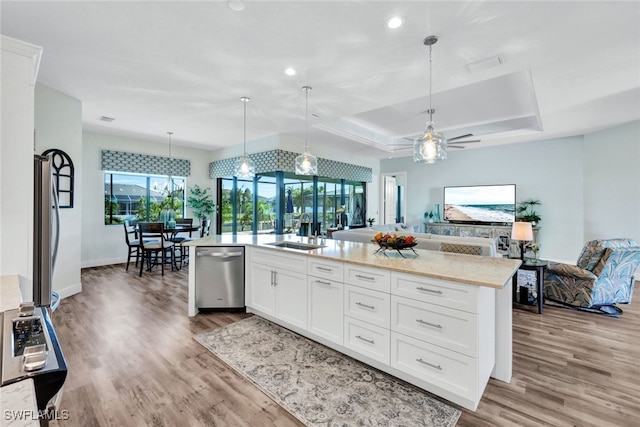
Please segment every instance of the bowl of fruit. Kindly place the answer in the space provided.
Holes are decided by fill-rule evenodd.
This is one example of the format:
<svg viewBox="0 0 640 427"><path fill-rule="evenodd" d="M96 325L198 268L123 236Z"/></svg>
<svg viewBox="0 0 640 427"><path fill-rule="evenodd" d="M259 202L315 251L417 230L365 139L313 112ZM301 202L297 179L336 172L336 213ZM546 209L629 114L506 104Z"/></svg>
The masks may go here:
<svg viewBox="0 0 640 427"><path fill-rule="evenodd" d="M379 245L381 249L392 249L399 250L411 248L417 245L415 237L410 235L406 236L405 235L389 234L385 234L380 232L374 236L373 241Z"/></svg>

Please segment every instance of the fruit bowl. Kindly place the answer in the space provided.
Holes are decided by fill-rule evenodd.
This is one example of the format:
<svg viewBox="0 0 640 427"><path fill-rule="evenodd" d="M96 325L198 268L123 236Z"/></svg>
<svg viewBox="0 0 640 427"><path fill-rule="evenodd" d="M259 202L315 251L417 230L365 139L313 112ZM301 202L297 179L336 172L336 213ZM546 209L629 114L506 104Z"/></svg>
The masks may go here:
<svg viewBox="0 0 640 427"><path fill-rule="evenodd" d="M376 235L372 241L380 246L374 253L379 253L381 252L386 255L385 251L390 249L398 251L399 254L404 257L401 250L409 249L416 255L418 254L412 248L418 244L413 236L402 236L398 237L397 235L392 236L388 235L383 235L379 234L381 235Z"/></svg>

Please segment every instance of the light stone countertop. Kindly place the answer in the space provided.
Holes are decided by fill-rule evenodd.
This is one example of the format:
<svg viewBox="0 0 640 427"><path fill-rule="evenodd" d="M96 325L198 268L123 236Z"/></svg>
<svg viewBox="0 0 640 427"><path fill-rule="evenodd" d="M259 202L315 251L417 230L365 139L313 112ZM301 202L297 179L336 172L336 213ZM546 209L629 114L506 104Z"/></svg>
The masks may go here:
<svg viewBox="0 0 640 427"><path fill-rule="evenodd" d="M18 275L2 275L0 278L0 312L16 309L22 301L22 295L20 289L20 279Z"/></svg>
<svg viewBox="0 0 640 427"><path fill-rule="evenodd" d="M38 415L34 384L32 379L26 379L0 388L0 407L3 413L0 416L0 426L39 426ZM17 275L2 275L0 278L0 312L16 309L23 300L20 286L21 278Z"/></svg>
<svg viewBox="0 0 640 427"><path fill-rule="evenodd" d="M0 405L2 412L0 426L13 427L41 426L38 420L38 412L36 404L35 388L32 379L26 379L21 381L2 387L0 393Z"/></svg>
<svg viewBox="0 0 640 427"><path fill-rule="evenodd" d="M328 239L323 243L326 247L304 251L267 245L269 242L284 241L308 242L307 238L293 235L215 235L191 241L186 245L193 246L225 246L230 245L255 246L272 250L283 251L330 259L365 266L382 268L387 270L424 276L499 289L510 283L510 279L521 264L521 260L470 255L424 250L416 250L417 256L410 250L403 251L405 259L396 251L385 251L386 255L382 253L374 254L378 246L373 244Z"/></svg>

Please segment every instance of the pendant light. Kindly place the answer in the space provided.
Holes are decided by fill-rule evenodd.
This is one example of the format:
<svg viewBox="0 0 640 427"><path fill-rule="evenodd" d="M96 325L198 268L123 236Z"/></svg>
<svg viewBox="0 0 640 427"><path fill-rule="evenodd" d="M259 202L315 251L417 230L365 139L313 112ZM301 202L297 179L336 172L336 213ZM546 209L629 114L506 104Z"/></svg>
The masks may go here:
<svg viewBox="0 0 640 427"><path fill-rule="evenodd" d="M235 168L235 176L239 178L253 178L255 175L255 167L254 163L247 154L246 147L246 106L250 99L251 98L245 97L240 98L244 105L243 147L243 155L238 161Z"/></svg>
<svg viewBox="0 0 640 427"><path fill-rule="evenodd" d="M317 166L317 157L313 156L309 151L308 144L308 93L312 88L309 86L305 86L301 89L305 92L305 102L306 106L305 121L305 145L303 154L296 157L295 162L295 175L318 175Z"/></svg>
<svg viewBox="0 0 640 427"><path fill-rule="evenodd" d="M424 45L429 46L429 111L429 120L427 121L425 131L414 140L414 161L431 164L439 162L447 159L447 139L440 133L436 132L433 120L433 114L435 111L431 106L432 95L431 91L432 69L432 47L439 39L435 36L429 36L424 39Z"/></svg>

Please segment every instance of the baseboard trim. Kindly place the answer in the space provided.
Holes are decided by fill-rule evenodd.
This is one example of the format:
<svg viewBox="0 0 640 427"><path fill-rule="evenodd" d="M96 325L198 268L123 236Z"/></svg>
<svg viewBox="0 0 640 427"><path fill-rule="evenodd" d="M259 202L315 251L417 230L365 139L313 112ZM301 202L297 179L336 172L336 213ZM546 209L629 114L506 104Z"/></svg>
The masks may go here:
<svg viewBox="0 0 640 427"><path fill-rule="evenodd" d="M79 283L72 285L56 291L59 295L61 300L62 299L63 299L82 292L82 283Z"/></svg>
<svg viewBox="0 0 640 427"><path fill-rule="evenodd" d="M125 256L120 258L113 258L107 259L91 260L81 261L81 268L87 268L103 266L109 265L126 263L127 259ZM133 259L132 262L136 262Z"/></svg>

